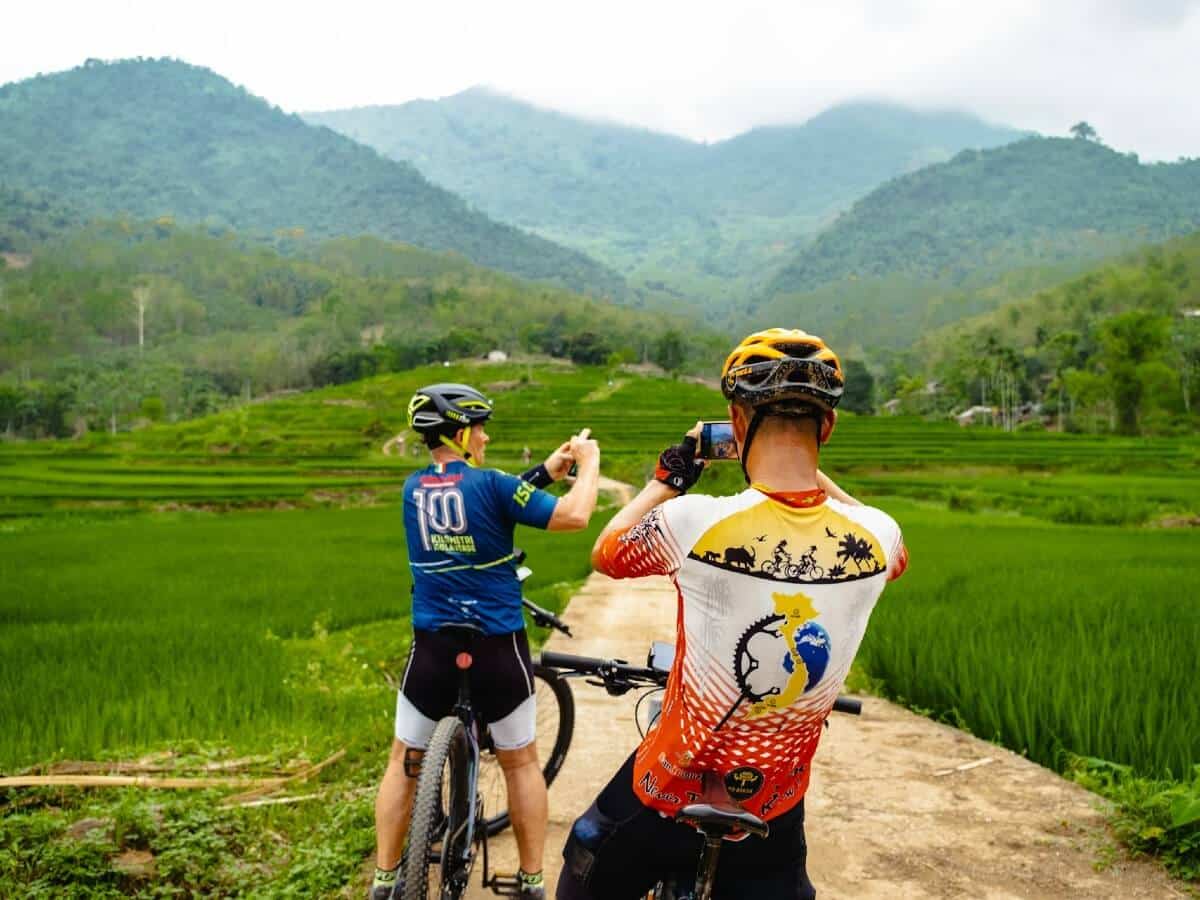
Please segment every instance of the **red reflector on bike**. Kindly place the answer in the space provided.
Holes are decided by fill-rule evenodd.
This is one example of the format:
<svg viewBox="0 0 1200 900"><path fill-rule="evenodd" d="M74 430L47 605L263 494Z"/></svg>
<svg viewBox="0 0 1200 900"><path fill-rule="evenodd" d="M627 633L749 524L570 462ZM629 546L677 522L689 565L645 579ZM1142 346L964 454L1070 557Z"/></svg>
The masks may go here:
<svg viewBox="0 0 1200 900"><path fill-rule="evenodd" d="M456 665L461 670L469 669L473 663L473 658L468 652L460 652L456 658Z"/></svg>

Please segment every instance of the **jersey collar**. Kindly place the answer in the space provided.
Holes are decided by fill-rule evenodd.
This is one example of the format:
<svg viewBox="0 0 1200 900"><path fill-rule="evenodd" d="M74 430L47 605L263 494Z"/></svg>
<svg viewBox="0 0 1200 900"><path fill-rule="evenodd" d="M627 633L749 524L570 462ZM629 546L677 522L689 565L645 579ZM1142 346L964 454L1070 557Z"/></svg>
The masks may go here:
<svg viewBox="0 0 1200 900"><path fill-rule="evenodd" d="M751 488L760 492L774 500L792 508L804 509L819 506L825 502L827 498L826 492L820 488L804 491L776 491L761 482L752 482Z"/></svg>

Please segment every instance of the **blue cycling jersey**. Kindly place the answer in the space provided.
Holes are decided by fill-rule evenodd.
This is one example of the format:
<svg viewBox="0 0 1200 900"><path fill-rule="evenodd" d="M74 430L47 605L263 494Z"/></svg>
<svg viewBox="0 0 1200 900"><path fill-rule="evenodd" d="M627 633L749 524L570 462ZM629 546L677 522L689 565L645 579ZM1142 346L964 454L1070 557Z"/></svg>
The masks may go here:
<svg viewBox="0 0 1200 900"><path fill-rule="evenodd" d="M512 563L514 527L518 523L545 529L558 499L513 475L494 470L472 468L462 461L431 465L409 476L404 486L404 522L413 580L412 622L415 629L432 630L447 624L469 622L478 625L488 634L506 634L524 628L520 586Z"/></svg>

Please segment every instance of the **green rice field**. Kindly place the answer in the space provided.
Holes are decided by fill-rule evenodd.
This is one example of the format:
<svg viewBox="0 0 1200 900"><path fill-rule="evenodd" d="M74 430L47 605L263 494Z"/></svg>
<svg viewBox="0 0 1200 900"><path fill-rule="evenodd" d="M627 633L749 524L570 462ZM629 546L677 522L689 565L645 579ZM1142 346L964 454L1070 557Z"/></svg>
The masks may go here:
<svg viewBox="0 0 1200 900"><path fill-rule="evenodd" d="M388 739L394 694L387 679L401 669L407 641L409 583L397 492L419 456L384 456L380 446L403 428L403 409L413 389L432 380L463 380L486 386L498 401L488 462L515 471L525 444L540 458L578 427L590 426L601 443L604 473L640 484L658 451L699 417L723 418L720 395L703 385L590 368L503 366L422 370L249 406L203 420L69 442L0 445L0 771L7 774L56 759L128 756L194 742L235 753L302 752L311 759L349 743L367 760ZM1200 442L968 430L950 424L845 416L824 456L824 467L847 488L891 512L902 523L912 566L879 604L858 660L861 671L885 693L1059 769L1076 756L1101 758L1154 778L1189 779L1200 758L1200 694L1194 669L1200 638L1200 528L1187 526L1200 518ZM581 535L554 535L523 529L517 540L530 551L534 598L557 607L588 570L588 547L609 513L600 512ZM719 493L740 488L736 465L713 468L698 489Z"/></svg>

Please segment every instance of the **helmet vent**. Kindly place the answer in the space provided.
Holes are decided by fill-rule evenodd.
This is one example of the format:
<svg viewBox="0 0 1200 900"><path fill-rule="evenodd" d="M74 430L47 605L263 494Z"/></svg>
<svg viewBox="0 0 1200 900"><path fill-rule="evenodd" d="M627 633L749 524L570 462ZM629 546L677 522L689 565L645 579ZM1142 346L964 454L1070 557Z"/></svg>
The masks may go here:
<svg viewBox="0 0 1200 900"><path fill-rule="evenodd" d="M779 349L788 355L797 358L807 358L812 356L819 352L819 348L809 343L798 343L781 345Z"/></svg>

